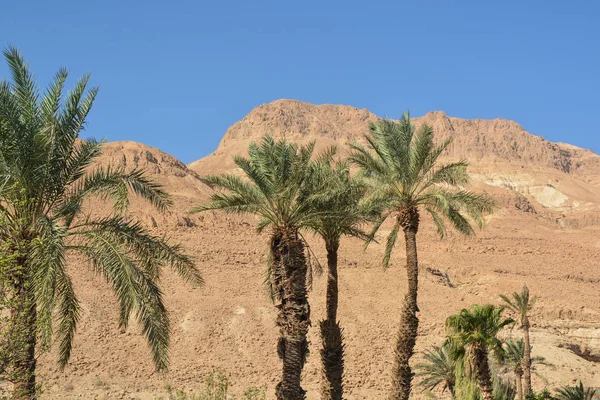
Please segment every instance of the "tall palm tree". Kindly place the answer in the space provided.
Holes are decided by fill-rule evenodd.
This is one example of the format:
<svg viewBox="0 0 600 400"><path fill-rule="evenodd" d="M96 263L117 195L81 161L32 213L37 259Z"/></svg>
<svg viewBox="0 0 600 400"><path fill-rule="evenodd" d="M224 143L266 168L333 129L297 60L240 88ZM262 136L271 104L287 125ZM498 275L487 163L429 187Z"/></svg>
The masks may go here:
<svg viewBox="0 0 600 400"><path fill-rule="evenodd" d="M535 296L531 297L528 288L525 284L522 289L521 293L514 292L510 298L504 295L500 295L506 307L516 315L520 323L520 327L523 331L524 353L522 361L523 377L524 385L523 390L525 397L532 392L531 379L531 348L529 331L530 327L529 316L529 311L534 307L536 300Z"/></svg>
<svg viewBox="0 0 600 400"><path fill-rule="evenodd" d="M497 334L506 326L515 322L511 319L506 319L501 316L505 308L492 305L475 305L470 310L466 309L461 310L458 314L448 317L446 321L446 327L448 336L445 343L450 346L452 359L464 365L469 376L473 377L478 383L484 400L493 400L493 385L488 356L492 353L499 361L505 356L501 341L497 338Z"/></svg>
<svg viewBox="0 0 600 400"><path fill-rule="evenodd" d="M11 353L0 368L14 384L13 399L32 399L36 397L36 347L47 347L53 333L58 344L59 365L64 368L71 354L72 341L80 315L80 305L66 267L67 254L78 253L90 261L93 271L104 277L114 290L120 305L120 325L125 328L133 312L150 346L155 366L161 370L167 368L170 326L161 291L157 285L163 265L174 267L186 279L199 284L202 280L191 259L183 253L181 247L149 234L140 224L119 214L128 207L130 191L143 198L160 210L166 210L170 204L170 199L160 186L147 179L141 170L126 172L122 169L91 165L101 152L103 141L78 139L97 93L97 87L87 91L88 76L78 81L73 90L63 98L67 71L61 68L44 94L40 96L30 70L17 50L11 47L3 52L12 75L12 82L0 82L0 211L2 218L0 229L0 242L11 261L8 268L3 268L4 296L9 299L10 329L1 339ZM88 214L84 205L94 197L113 199L115 213L102 218L96 218ZM52 322L55 316L58 322L53 328Z"/></svg>
<svg viewBox="0 0 600 400"><path fill-rule="evenodd" d="M364 202L368 186L364 181L350 174L349 164L345 161L333 162L332 158L336 152L336 148L331 148L320 156L314 164L314 170L310 184L310 201L318 216L309 224L308 229L318 234L324 241L327 254L326 318L320 322L322 345L321 355L323 367L322 399L341 400L343 396L344 350L342 330L337 319L338 301L338 251L341 237L345 235L366 239L367 235L361 229L364 224L374 221L377 215L377 208L375 204Z"/></svg>
<svg viewBox="0 0 600 400"><path fill-rule="evenodd" d="M446 345L441 347L435 346L430 350L426 350L424 355L425 361L415 366L417 372L415 376L425 378L418 384L428 390L433 390L440 385L443 394L445 390L449 391L453 399L455 398L456 372L456 362L450 357L449 352L450 348Z"/></svg>
<svg viewBox="0 0 600 400"><path fill-rule="evenodd" d="M522 339L516 340L506 340L504 344L505 352L505 356L503 361L503 365L507 366L516 377L517 389L517 395L519 399L523 399L525 395L524 395L522 382L523 380L523 361L525 350L524 342ZM543 357L531 357L531 365L536 364L541 364L548 365Z"/></svg>
<svg viewBox="0 0 600 400"><path fill-rule="evenodd" d="M387 238L383 266L387 268L400 229L404 232L406 247L408 290L402 305L400 326L396 341L391 398L405 400L409 398L413 374L409 364L415 346L419 321L417 317L418 263L416 237L419 228L420 214L423 210L431 216L441 237L446 235L446 226L444 220L448 220L457 231L466 235L475 234L469 219L481 227L485 223L484 214L492 211L493 203L489 198L457 187L468 182L465 161L443 164L439 164L439 157L453 140L447 140L436 146L433 141L433 129L424 123L417 131L406 112L400 121L383 120L370 126L370 134L365 137L372 151L356 143L351 145L350 161L360 167L365 175L371 178L376 189L372 196L385 202L385 209L380 220L375 225L371 235L372 238L387 218L393 219L394 225Z"/></svg>
<svg viewBox="0 0 600 400"><path fill-rule="evenodd" d="M597 391L591 388L587 388L583 386L581 380L578 385L574 386L567 386L557 389L556 400L593 400L599 397L595 395Z"/></svg>
<svg viewBox="0 0 600 400"><path fill-rule="evenodd" d="M305 244L299 232L317 215L315 209L309 205L307 183L310 179L312 168L311 158L315 143L300 147L282 140L277 142L268 136L263 138L260 144L251 143L249 147L249 158L238 156L234 157L235 162L245 175L245 179L237 175L227 174L205 177L206 182L225 191L214 192L210 203L194 208L191 212L200 212L208 210L223 210L230 213L255 215L259 217L258 226L259 233L270 226L270 263L269 268L270 284L276 298L279 302L277 322L279 329L278 353L283 362L282 378L276 389L277 399L305 399L305 392L301 386L301 374L308 352L307 334L310 324L310 310L307 295L307 275L308 267L305 255Z"/></svg>

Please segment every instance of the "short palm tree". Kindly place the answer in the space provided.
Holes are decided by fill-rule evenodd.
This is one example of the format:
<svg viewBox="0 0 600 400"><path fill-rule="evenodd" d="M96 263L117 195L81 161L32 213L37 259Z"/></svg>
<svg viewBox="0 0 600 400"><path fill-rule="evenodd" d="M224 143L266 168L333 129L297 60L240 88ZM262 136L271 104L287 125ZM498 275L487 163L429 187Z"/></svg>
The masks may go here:
<svg viewBox="0 0 600 400"><path fill-rule="evenodd" d="M502 364L509 368L516 378L517 388L517 395L519 399L523 399L525 395L523 391L522 381L523 379L523 366L524 350L525 348L523 339L515 340L510 339L504 343L505 352L505 356ZM543 357L531 357L531 364L541 364L548 365Z"/></svg>
<svg viewBox="0 0 600 400"><path fill-rule="evenodd" d="M497 334L506 326L515 322L511 319L506 319L501 316L505 308L492 305L476 305L469 309L463 309L458 314L448 317L446 321L447 337L445 344L449 346L452 359L464 365L468 375L474 378L478 383L484 400L493 400L493 385L488 358L491 353L499 360L503 360L504 352L501 341L497 338Z"/></svg>
<svg viewBox="0 0 600 400"><path fill-rule="evenodd" d="M433 390L440 386L443 392L448 390L453 398L455 398L456 372L456 364L449 354L449 347L446 345L441 347L435 346L430 350L425 351L425 362L416 365L415 368L418 372L414 376L425 378L418 384L428 390Z"/></svg>
<svg viewBox="0 0 600 400"><path fill-rule="evenodd" d="M481 227L485 222L484 214L493 211L493 202L484 196L457 187L468 182L465 161L443 164L439 164L439 157L453 140L447 140L438 145L433 144L433 128L424 124L417 131L406 112L400 121L383 120L370 126L370 135L364 136L372 150L355 143L351 145L350 161L360 167L365 175L371 179L376 190L371 196L386 203L380 222L375 224L371 237L372 239L386 219L393 218L393 227L387 238L383 266L387 267L400 230L404 232L406 247L408 290L403 301L400 325L396 343L391 398L405 400L409 398L413 374L409 362L413 354L418 328L417 307L418 279L418 263L416 237L419 228L420 214L423 210L431 216L441 237L446 235L446 219L459 232L466 235L475 234L469 219Z"/></svg>
<svg viewBox="0 0 600 400"><path fill-rule="evenodd" d="M524 355L522 360L523 378L523 392L526 397L532 391L531 382L531 348L529 330L530 329L529 314L530 310L534 307L536 300L535 296L531 297L528 288L525 284L522 289L521 293L514 292L511 299L504 295L500 295L506 307L516 315L520 323L520 327L523 331Z"/></svg>
<svg viewBox="0 0 600 400"><path fill-rule="evenodd" d="M283 363L282 378L276 389L277 399L305 399L305 392L301 386L301 375L308 352L307 334L310 324L310 310L307 295L307 276L308 266L305 254L305 244L299 231L315 218L316 213L307 200L307 183L310 179L312 168L311 159L315 143L300 147L282 140L277 142L268 136L263 138L260 144L251 143L249 147L249 158L238 156L234 157L235 164L244 172L245 177L229 174L204 177L206 182L225 191L215 192L208 204L194 208L191 212L200 212L208 210L221 210L230 213L255 215L259 217L258 226L259 233L270 226L270 257L269 274L272 291L279 302L277 322L280 332L278 351Z"/></svg>
<svg viewBox="0 0 600 400"><path fill-rule="evenodd" d="M567 386L557 389L556 400L593 400L599 397L596 395L597 391L591 388L587 388L583 386L581 380L578 385L574 386Z"/></svg>
<svg viewBox="0 0 600 400"><path fill-rule="evenodd" d="M120 305L120 326L127 326L130 316L134 313L150 346L156 367L161 370L168 366L169 320L158 283L163 265L172 265L184 278L199 284L202 280L192 261L178 245L170 245L163 238L152 236L139 224L119 214L128 207L130 191L147 200L159 210L165 210L170 204L170 199L160 186L148 180L141 170L126 172L122 169L91 165L101 152L103 141L78 139L97 93L97 89L86 90L88 77L79 80L72 91L63 99L67 71L61 68L43 96L39 94L31 73L17 49L10 48L3 52L12 74L12 82L0 82L0 211L2 218L0 229L0 243L11 262L1 270L5 296L10 308L10 329L2 334L2 348L8 349L9 357L0 360L0 368L14 384L13 399L32 399L36 397L36 347L47 347L54 333L58 345L59 365L64 368L70 358L73 338L80 315L80 305L66 266L67 255L77 253L90 261L93 271L104 277L114 290ZM97 219L86 212L85 202L95 197L113 199L115 214Z"/></svg>
<svg viewBox="0 0 600 400"><path fill-rule="evenodd" d="M331 148L320 156L314 163L314 170L310 184L310 201L318 216L309 224L308 229L318 234L324 241L327 254L326 318L320 322L322 342L321 356L323 365L322 399L341 400L343 396L344 348L341 328L337 319L338 301L338 251L341 237L347 235L366 239L367 235L361 229L366 223L374 221L377 216L377 208L375 204L364 202L368 187L364 181L350 174L349 164L344 161L333 162L332 158L335 154L336 148Z"/></svg>

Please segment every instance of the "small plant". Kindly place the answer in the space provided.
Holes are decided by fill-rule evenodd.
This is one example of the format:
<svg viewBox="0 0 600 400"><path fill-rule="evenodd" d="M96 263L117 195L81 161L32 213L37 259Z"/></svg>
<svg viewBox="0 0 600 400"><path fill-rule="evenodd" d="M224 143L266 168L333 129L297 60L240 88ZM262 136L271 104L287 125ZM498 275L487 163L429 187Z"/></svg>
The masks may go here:
<svg viewBox="0 0 600 400"><path fill-rule="evenodd" d="M533 392L529 394L524 398L527 400L554 400L555 398L553 397L548 389L544 389L544 390L538 393Z"/></svg>
<svg viewBox="0 0 600 400"><path fill-rule="evenodd" d="M205 393L201 394L198 398L198 400L227 400L229 396L227 394L230 383L228 377L224 374L220 372L213 372L207 377L205 382L206 386Z"/></svg>
<svg viewBox="0 0 600 400"><path fill-rule="evenodd" d="M247 389L244 393L244 400L266 400L266 387L254 387Z"/></svg>
<svg viewBox="0 0 600 400"><path fill-rule="evenodd" d="M167 390L169 400L237 400L238 398L229 394L230 382L229 378L223 372L212 372L205 380L205 388L200 394L189 394L180 389L174 389L169 383L165 387L166 392ZM251 387L244 392L243 398L238 400L266 400L266 387Z"/></svg>
<svg viewBox="0 0 600 400"><path fill-rule="evenodd" d="M110 388L108 384L101 379L100 377L96 377L94 384L95 387L100 389L107 390Z"/></svg>

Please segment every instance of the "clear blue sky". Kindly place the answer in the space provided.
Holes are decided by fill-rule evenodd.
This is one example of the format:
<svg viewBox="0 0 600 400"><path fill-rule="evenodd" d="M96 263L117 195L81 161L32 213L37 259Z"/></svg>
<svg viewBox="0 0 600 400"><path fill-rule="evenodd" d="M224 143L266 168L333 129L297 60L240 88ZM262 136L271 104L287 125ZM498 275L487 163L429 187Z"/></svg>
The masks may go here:
<svg viewBox="0 0 600 400"><path fill-rule="evenodd" d="M260 0L216 1L41 1L14 1L3 4L0 16L0 46L14 45L21 50L44 86L60 66L68 67L74 78L91 71L93 83L100 86L100 94L89 119L86 136L139 141L165 150L187 163L213 152L226 129L257 105L284 97L317 103L341 103L368 109L381 116L398 117L405 108L417 116L432 110L443 110L449 115L466 118L504 118L516 120L529 131L553 141L565 141L600 152L600 130L598 126L600 98L600 1L511 0L433 1L264 1ZM7 77L7 68L1 65L0 77Z"/></svg>

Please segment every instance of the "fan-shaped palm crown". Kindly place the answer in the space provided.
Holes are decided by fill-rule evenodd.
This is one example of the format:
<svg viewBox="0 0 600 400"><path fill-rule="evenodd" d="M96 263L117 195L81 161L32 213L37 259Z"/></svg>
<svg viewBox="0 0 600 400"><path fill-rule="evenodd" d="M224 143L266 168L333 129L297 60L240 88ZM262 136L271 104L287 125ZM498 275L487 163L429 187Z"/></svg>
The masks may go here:
<svg viewBox="0 0 600 400"><path fill-rule="evenodd" d="M502 346L502 342L497 338L497 334L505 327L514 323L512 319L507 319L502 317L504 307L497 307L493 305L486 305L482 306L476 305L469 309L463 309L458 314L448 317L446 321L446 328L448 333L448 337L446 343L450 346L452 358L456 360L465 357L468 353L470 349L475 347L487 349L488 352L493 353L501 361L504 357L504 350Z"/></svg>
<svg viewBox="0 0 600 400"><path fill-rule="evenodd" d="M473 379L478 382L483 399L488 400L493 399L493 381L487 356L491 353L500 361L505 357L501 341L496 336L500 330L514 321L502 317L503 308L492 305L475 305L470 310L464 309L457 314L447 318L446 325L448 336L445 343L450 347L450 354L460 367L460 374Z"/></svg>

